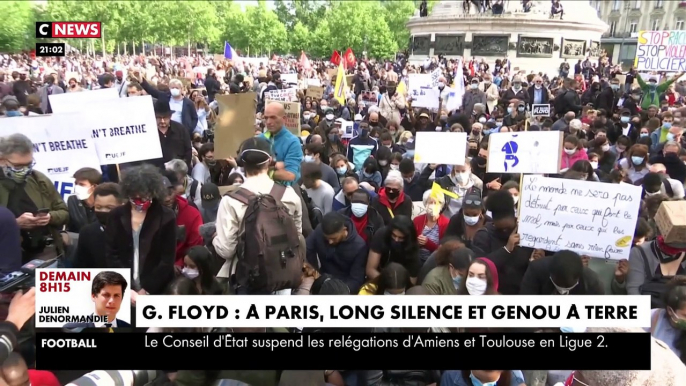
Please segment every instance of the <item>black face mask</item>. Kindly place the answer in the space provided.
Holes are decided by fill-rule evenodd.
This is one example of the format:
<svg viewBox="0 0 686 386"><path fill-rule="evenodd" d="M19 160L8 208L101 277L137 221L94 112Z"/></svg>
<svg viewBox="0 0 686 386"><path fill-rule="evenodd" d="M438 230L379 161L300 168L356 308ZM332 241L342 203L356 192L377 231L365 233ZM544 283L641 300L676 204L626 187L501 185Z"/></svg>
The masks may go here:
<svg viewBox="0 0 686 386"><path fill-rule="evenodd" d="M395 189L389 189L387 188L385 189L386 195L389 199L394 199L398 198L400 193L399 190Z"/></svg>
<svg viewBox="0 0 686 386"><path fill-rule="evenodd" d="M487 163L487 159L486 158L481 156L477 156L477 166L481 168L485 168Z"/></svg>
<svg viewBox="0 0 686 386"><path fill-rule="evenodd" d="M403 249L403 244L404 243L393 240L390 242L390 246L392 250L398 251Z"/></svg>
<svg viewBox="0 0 686 386"><path fill-rule="evenodd" d="M498 239L506 243L512 233L512 230L507 230L495 229L493 235Z"/></svg>
<svg viewBox="0 0 686 386"><path fill-rule="evenodd" d="M95 210L94 214L99 223L103 226L107 226L106 225L110 216L110 212L96 211Z"/></svg>

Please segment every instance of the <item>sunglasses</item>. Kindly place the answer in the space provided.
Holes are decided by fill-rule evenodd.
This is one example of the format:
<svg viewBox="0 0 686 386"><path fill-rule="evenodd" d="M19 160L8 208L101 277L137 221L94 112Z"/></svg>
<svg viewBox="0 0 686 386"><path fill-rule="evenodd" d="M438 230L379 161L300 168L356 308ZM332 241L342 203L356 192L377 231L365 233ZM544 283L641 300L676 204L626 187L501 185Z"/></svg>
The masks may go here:
<svg viewBox="0 0 686 386"><path fill-rule="evenodd" d="M467 199L463 202L467 205L473 205L478 206L482 205L482 201L481 200Z"/></svg>

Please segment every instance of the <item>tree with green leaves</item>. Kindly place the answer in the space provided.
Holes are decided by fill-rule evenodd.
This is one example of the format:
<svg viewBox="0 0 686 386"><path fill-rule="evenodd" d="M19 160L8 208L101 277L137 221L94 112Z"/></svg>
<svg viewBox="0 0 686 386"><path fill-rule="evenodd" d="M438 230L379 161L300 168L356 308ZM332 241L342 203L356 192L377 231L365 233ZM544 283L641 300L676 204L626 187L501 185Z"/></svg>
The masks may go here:
<svg viewBox="0 0 686 386"><path fill-rule="evenodd" d="M10 1L1 3L4 9L8 12L0 23L0 51L5 52L14 52L33 48L35 25L35 15L34 8L30 1Z"/></svg>

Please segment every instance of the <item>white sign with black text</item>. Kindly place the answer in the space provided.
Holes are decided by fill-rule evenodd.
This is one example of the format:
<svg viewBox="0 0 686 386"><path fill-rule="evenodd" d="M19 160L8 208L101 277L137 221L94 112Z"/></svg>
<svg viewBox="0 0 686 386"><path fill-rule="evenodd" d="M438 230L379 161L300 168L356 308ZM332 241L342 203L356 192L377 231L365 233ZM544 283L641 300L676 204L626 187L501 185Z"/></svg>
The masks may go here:
<svg viewBox="0 0 686 386"><path fill-rule="evenodd" d="M532 107L532 116L537 117L541 116L542 117L549 117L550 115L550 105L548 104L533 104Z"/></svg>

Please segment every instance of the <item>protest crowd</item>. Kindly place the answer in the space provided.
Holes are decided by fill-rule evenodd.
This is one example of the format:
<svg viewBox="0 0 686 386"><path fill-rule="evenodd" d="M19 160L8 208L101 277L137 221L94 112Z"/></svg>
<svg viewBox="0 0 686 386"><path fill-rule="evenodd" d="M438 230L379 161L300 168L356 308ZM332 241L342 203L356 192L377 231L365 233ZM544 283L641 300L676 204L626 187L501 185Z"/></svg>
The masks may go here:
<svg viewBox="0 0 686 386"><path fill-rule="evenodd" d="M686 379L686 242L670 233L685 226L686 138L686 84L679 74L641 74L612 65L606 57L560 63L558 74L545 74L504 57L490 64L481 58L449 59L437 56L413 65L402 53L393 62L358 57L349 49L326 60L278 57L254 59L231 55L168 57L129 55L101 57L72 54L62 58L7 54L0 58L0 248L0 271L10 273L32 259L59 259L60 266L78 268L132 268L133 305L140 296L153 295L403 295L651 295L652 371L567 371L463 370L455 357L455 369L428 370L224 371L169 370L149 385L210 385L225 378L256 386L285 385L596 386L685 385ZM521 173L489 172L495 133L559 133L557 173L531 173L591 189L636 187L639 211L628 226L633 230L630 254L618 260L557 247L546 250L530 240L549 235L520 234L527 207ZM54 166L36 162L38 140L21 131L7 132L7 120L22 120L24 128L53 111L58 94L84 93L71 115L88 110L87 98L112 88L120 100L151 97L148 109L155 114L161 156L70 170L74 191L62 192L44 171ZM17 350L2 369L7 384L60 385L87 373L34 371L31 319L33 290L11 300L5 325L16 337ZM427 148L441 152L451 163L424 162ZM471 329L403 329L407 331L445 333L486 331ZM302 332L284 329L233 329L237 332ZM670 210L680 212L669 222L655 220ZM533 105L549 105L545 115L533 114ZM591 208L594 198L584 198L575 204ZM428 133L465 133L465 137L437 136ZM130 147L156 147L148 142L130 143ZM505 161L528 156L516 150ZM623 329L588 329L597 332L619 332Z"/></svg>

